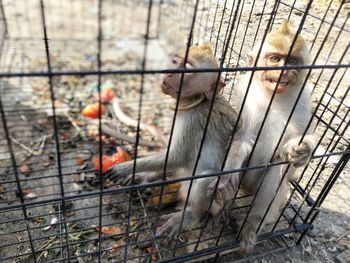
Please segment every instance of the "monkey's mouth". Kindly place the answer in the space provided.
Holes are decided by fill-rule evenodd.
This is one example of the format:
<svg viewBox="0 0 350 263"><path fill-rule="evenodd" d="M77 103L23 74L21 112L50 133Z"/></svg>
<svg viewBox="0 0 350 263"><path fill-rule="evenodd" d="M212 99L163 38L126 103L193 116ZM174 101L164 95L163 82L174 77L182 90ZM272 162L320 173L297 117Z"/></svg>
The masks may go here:
<svg viewBox="0 0 350 263"><path fill-rule="evenodd" d="M281 78L279 82L278 82L278 78L266 78L266 81L269 85L269 89L274 90L277 84L278 83L278 85L276 89L276 93L280 93L284 92L289 83L289 79L284 77L285 78Z"/></svg>
<svg viewBox="0 0 350 263"><path fill-rule="evenodd" d="M164 79L161 84L161 89L164 94L170 95L172 90L172 89L165 81Z"/></svg>

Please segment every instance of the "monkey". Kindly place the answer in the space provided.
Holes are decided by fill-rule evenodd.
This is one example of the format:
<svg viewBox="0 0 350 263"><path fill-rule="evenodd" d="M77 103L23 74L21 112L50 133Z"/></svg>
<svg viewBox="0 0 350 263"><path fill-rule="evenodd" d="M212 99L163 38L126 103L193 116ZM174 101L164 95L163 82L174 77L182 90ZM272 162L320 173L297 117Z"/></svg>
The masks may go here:
<svg viewBox="0 0 350 263"><path fill-rule="evenodd" d="M181 73L169 73L164 75L161 85L161 89L163 93L175 99L179 96L178 111L174 125L173 134L167 161L167 170L174 171L176 177L192 176L211 105L214 100L208 125L202 149L196 170L195 175L211 174L220 171L226 154L230 135L235 124L236 114L235 110L219 92L225 85L218 72L198 72L190 73L184 73L181 92L180 91ZM210 199L206 196L206 191L212 181L216 181L216 177L206 177L193 180L189 198L188 205L184 212L184 219L182 225L183 230L188 229L192 221L199 220L206 214L210 206ZM188 58L185 65L185 55L182 51L171 60L175 68L218 68L218 64L214 57L210 44L202 44L189 47ZM140 173L144 176L151 172L154 181L156 175L161 179L167 151L163 150L153 155L136 159L136 173ZM173 239L180 229L181 219L183 211L179 211L160 218L165 222L160 228L158 235L167 234L168 238ZM134 160L116 165L108 170L106 176L114 181L127 178L130 182L130 175L133 171ZM219 218L226 206L213 201L210 210L211 218ZM190 181L181 181L180 196L183 202L186 199ZM232 188L228 187L225 192L228 197L233 195ZM150 181L146 179L142 181Z"/></svg>
<svg viewBox="0 0 350 263"><path fill-rule="evenodd" d="M310 100L311 90L308 86L302 87L306 77L306 69L288 69L283 71L279 70L263 70L245 73L234 88L235 99L237 108L242 110L240 126L234 136L224 170L235 169L247 166L267 165L272 158L272 162L289 161L291 165L287 172L287 165L270 166L267 171L263 169L248 170L244 173L235 173L224 175L220 179L215 200L227 197L220 194L228 183L241 181L240 188L245 191L257 194L241 233L240 249L245 252L251 251L254 247L258 229L262 229L267 222L275 222L280 211L286 201L288 193L288 182L295 179L294 176L296 168L307 165L311 157L315 145L313 133L308 129L307 134L302 138L304 132L307 128L311 116L311 105ZM264 66L305 65L309 63L309 52L305 41L301 35L297 37L289 58L287 56L295 36L288 21L284 21L278 29L270 32L263 44L260 56L257 61L258 50L255 48L248 56L248 66ZM258 139L258 132L261 126L267 109L275 89L275 96ZM207 196L212 196L216 182L212 182L207 191ZM289 123L284 133L283 130L292 111L295 103L297 103ZM252 79L245 103L241 108L252 74ZM261 222L271 202L273 202L263 223ZM254 151L252 153L253 145L257 139ZM296 97L302 92L298 101ZM279 139L283 135L282 139L278 146ZM277 152L273 153L277 146ZM248 159L251 154L249 164Z"/></svg>

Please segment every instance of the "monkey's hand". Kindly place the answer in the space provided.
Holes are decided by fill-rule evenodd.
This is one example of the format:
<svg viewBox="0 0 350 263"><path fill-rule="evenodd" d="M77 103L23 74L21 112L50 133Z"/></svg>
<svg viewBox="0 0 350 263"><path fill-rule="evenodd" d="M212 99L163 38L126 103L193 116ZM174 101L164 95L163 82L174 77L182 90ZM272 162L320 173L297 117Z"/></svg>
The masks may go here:
<svg viewBox="0 0 350 263"><path fill-rule="evenodd" d="M218 178L217 180L213 180L208 187L207 192L207 196L209 197L213 196L217 184L218 184L217 189L215 196L215 200L219 205L223 205L232 200L235 194L238 189L238 182L239 184L238 176L228 174L221 177L219 182L216 181L220 179Z"/></svg>
<svg viewBox="0 0 350 263"><path fill-rule="evenodd" d="M304 142L299 143L301 144L295 144L292 146L290 148L288 152L288 161L292 163L294 167L298 168L299 167L306 165L309 161L311 157L312 152L312 148L311 147L308 143Z"/></svg>
<svg viewBox="0 0 350 263"><path fill-rule="evenodd" d="M104 177L114 181L115 182L119 182L123 183L127 179L127 175L130 175L132 172L133 165L133 161L129 161L127 162L122 163L112 166L114 167L109 168L105 174Z"/></svg>

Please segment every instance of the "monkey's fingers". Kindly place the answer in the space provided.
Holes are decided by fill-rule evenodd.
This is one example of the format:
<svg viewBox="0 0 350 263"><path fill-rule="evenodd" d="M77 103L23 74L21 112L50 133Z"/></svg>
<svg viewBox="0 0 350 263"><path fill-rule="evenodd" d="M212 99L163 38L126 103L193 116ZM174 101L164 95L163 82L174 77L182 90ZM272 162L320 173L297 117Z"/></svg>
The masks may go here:
<svg viewBox="0 0 350 263"><path fill-rule="evenodd" d="M253 223L248 220L242 231L241 239L240 244L240 248L241 252L246 253L248 253L252 251L255 245L257 235L255 231L254 230Z"/></svg>
<svg viewBox="0 0 350 263"><path fill-rule="evenodd" d="M169 219L166 223L162 225L157 233L157 236L161 236L167 234L168 239L173 240L177 234L179 229L179 225L172 222L174 220Z"/></svg>
<svg viewBox="0 0 350 263"><path fill-rule="evenodd" d="M114 167L109 168L104 175L104 177L109 179L115 182L121 178L118 175L118 173L116 169L116 166L112 166Z"/></svg>

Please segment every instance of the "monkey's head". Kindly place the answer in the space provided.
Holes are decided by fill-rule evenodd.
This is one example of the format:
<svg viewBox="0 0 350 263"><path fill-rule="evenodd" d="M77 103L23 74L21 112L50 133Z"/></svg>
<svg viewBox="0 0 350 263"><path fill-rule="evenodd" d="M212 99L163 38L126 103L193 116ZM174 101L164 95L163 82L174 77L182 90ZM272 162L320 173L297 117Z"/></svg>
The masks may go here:
<svg viewBox="0 0 350 263"><path fill-rule="evenodd" d="M212 72L201 73L185 73L184 75L180 99L190 98L202 94L208 99L212 99L215 90L215 86L217 81L218 73ZM218 68L218 64L215 59L209 44L205 44L201 45L195 45L190 47L186 66L185 63L185 53L181 52L175 56L172 60L173 65L177 68L185 68L189 69L198 68ZM176 99L180 88L181 73L169 73L164 75L161 85L162 92ZM224 82L220 79L217 89L218 91L225 86Z"/></svg>
<svg viewBox="0 0 350 263"><path fill-rule="evenodd" d="M291 53L287 61L286 61L288 53L293 42L295 35L292 31L288 22L284 21L281 25L280 28L268 34L266 41L265 41L258 61L257 66L283 66L284 64L292 66L299 65L304 65L309 63L309 53L304 39L300 36L298 36L295 42ZM296 88L300 87L305 77L305 70L291 69L289 70L284 70L276 90L276 93L283 93ZM277 82L282 72L281 70L265 70L263 71L256 71L254 75L255 79L261 82L268 91L273 92L276 87ZM256 60L257 52L253 52L248 58L250 66L253 66Z"/></svg>

